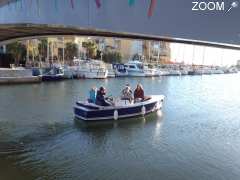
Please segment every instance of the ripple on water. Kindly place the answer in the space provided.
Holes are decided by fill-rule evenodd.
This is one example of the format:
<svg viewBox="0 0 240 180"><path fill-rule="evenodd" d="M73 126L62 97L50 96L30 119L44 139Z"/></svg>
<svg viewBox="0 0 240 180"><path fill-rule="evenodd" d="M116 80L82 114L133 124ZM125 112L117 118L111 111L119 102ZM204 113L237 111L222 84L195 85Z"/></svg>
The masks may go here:
<svg viewBox="0 0 240 180"><path fill-rule="evenodd" d="M9 164L8 168L17 173L19 179L25 179L29 175L34 179L148 179L239 179L240 173L239 147L240 143L240 122L239 117L240 99L239 94L240 90L239 81L239 75L217 76L167 77L150 79L138 78L124 78L104 80L77 80L35 85L12 86L0 87L0 93L7 96L0 96L0 157L2 152L11 153L7 155L3 155L4 159L0 160L0 167ZM75 122L73 118L72 106L76 99L85 97L90 87L104 85L112 95L118 95L120 90L127 82L134 86L139 82L143 84L146 94L164 94L166 98L164 103L163 112L161 116L155 114L144 118L123 121L87 124ZM11 172L4 174L10 177ZM14 166L21 171L15 170Z"/></svg>

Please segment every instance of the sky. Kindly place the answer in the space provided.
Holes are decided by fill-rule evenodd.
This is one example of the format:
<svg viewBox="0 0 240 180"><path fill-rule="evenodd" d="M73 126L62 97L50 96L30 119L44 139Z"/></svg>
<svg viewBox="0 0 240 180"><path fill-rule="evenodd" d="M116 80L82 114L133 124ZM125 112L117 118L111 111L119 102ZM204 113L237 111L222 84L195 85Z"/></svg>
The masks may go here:
<svg viewBox="0 0 240 180"><path fill-rule="evenodd" d="M171 60L175 62L183 62L186 64L191 64L202 65L200 64L207 65L214 65L227 66L236 65L238 59L239 61L240 59L240 51L238 50L234 50L218 48L202 46L176 43L172 43L170 44L171 52Z"/></svg>

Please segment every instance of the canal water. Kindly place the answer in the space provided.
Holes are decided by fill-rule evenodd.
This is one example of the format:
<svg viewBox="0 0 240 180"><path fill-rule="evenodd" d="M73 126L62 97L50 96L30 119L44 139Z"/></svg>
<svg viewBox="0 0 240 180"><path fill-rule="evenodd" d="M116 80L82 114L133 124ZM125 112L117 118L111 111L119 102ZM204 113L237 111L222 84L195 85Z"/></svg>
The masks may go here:
<svg viewBox="0 0 240 180"><path fill-rule="evenodd" d="M233 74L229 75L215 75L148 78L124 78L101 80L69 80L61 82L21 85L0 86L0 180L16 179L20 180L35 179L132 179L139 180L143 179L186 180L202 180L206 179L217 180L225 179L238 180L240 175L240 74ZM110 95L117 96L124 85L129 82L134 88L138 82L142 83L146 94L162 94L166 96L163 111L146 117L120 121L88 124L74 121L72 106L77 99L84 99L91 87L102 85L106 87Z"/></svg>

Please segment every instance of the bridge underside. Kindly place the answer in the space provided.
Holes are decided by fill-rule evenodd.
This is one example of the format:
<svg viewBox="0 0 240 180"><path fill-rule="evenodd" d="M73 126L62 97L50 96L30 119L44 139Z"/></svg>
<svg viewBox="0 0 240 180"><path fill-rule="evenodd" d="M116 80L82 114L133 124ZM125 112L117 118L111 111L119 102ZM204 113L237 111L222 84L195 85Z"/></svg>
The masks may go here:
<svg viewBox="0 0 240 180"><path fill-rule="evenodd" d="M68 26L63 26L36 24L2 24L0 27L0 44L4 44L10 42L14 40L20 40L27 39L44 36L56 36L71 35L92 36L113 37L120 38L124 38L144 40L150 40L159 41L172 42L190 44L207 46L220 48L233 49L240 50L240 46L229 44L214 43L210 42L193 40L181 39L166 37L155 36L140 34L131 33L123 32L113 32L105 30L94 29L86 28L80 28Z"/></svg>

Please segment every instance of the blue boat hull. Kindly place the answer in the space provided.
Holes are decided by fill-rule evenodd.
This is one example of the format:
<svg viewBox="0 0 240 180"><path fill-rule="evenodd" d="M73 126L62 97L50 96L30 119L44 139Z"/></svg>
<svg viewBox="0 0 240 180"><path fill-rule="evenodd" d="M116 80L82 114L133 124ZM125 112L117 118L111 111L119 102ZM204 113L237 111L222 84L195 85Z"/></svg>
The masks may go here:
<svg viewBox="0 0 240 180"><path fill-rule="evenodd" d="M104 107L92 106L92 105L79 102L77 102L75 107L74 108L74 113L76 118L87 121L108 120L130 118L132 117L143 116L149 113L157 111L161 109L161 105L163 100L159 101L154 101L143 103L138 103L135 105L128 106L122 107L115 106L109 107Z"/></svg>
<svg viewBox="0 0 240 180"><path fill-rule="evenodd" d="M42 77L42 81L57 81L62 80L65 78L63 76L49 75L43 75Z"/></svg>

